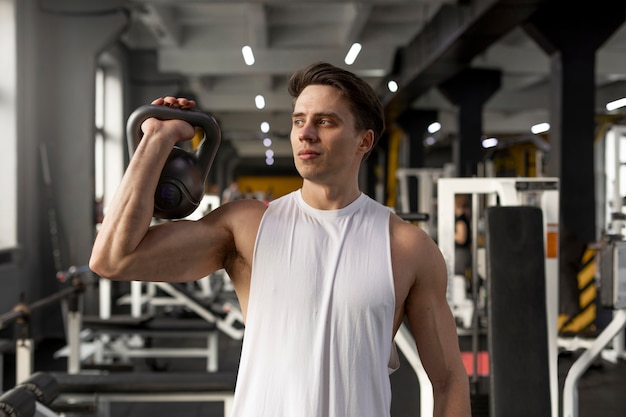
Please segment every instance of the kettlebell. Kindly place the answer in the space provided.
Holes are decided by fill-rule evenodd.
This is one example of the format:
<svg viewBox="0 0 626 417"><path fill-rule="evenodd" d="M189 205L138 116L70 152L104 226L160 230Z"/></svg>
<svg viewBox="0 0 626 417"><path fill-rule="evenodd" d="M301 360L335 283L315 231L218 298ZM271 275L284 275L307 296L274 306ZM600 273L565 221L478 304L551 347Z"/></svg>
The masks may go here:
<svg viewBox="0 0 626 417"><path fill-rule="evenodd" d="M170 120L174 119L183 120L202 130L204 137L200 144L195 151L183 147L190 141L180 142L174 146L163 167L155 193L154 211L153 217L164 219L179 219L190 215L198 206L203 196L205 183L221 141L221 131L215 119L209 114L194 110L186 110L156 105L145 105L136 109L129 117L127 123L127 141L131 158L142 138L141 125L147 118L154 117L161 120Z"/></svg>

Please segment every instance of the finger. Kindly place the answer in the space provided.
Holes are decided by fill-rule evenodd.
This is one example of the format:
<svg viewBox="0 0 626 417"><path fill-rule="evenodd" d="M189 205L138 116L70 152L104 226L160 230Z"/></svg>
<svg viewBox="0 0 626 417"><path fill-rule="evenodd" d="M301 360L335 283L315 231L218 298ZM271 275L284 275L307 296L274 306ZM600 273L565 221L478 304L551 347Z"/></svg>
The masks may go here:
<svg viewBox="0 0 626 417"><path fill-rule="evenodd" d="M154 100L153 100L151 104L156 105L161 105L165 102L164 101L162 97L160 97L158 98Z"/></svg>
<svg viewBox="0 0 626 417"><path fill-rule="evenodd" d="M165 96L163 100L165 105L169 106L178 107L178 99L172 96Z"/></svg>
<svg viewBox="0 0 626 417"><path fill-rule="evenodd" d="M178 103L182 109L190 109L194 107L195 107L196 104L194 100L190 100L186 98L179 98L178 101Z"/></svg>

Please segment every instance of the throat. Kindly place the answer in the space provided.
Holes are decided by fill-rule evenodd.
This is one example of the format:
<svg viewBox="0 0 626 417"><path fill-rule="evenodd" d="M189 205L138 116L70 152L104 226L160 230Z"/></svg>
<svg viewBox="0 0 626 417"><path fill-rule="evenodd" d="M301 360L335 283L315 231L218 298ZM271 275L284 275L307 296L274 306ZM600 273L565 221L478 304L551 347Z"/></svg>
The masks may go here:
<svg viewBox="0 0 626 417"><path fill-rule="evenodd" d="M303 200L312 207L321 210L336 210L344 208L356 200L361 195L361 191L356 187L346 189L334 187L322 186L310 182L305 180L301 191Z"/></svg>

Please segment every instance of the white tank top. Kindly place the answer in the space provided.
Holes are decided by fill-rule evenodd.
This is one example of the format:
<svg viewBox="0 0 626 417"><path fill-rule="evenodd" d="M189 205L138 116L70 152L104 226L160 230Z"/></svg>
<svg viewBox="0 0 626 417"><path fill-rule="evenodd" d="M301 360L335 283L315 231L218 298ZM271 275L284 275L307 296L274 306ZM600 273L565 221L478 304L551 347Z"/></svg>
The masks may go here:
<svg viewBox="0 0 626 417"><path fill-rule="evenodd" d="M270 203L260 225L255 246L246 326L232 417L381 417L390 415L391 393L389 373L398 363L392 334L395 300L390 251L389 210L364 194L344 209L327 211L315 209L305 203L299 190Z"/></svg>

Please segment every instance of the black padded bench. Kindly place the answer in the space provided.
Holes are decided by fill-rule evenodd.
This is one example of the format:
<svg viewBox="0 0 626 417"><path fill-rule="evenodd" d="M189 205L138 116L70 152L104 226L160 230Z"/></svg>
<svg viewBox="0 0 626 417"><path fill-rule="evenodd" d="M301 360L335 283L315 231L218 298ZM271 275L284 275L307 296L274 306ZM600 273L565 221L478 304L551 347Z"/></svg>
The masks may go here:
<svg viewBox="0 0 626 417"><path fill-rule="evenodd" d="M7 400L7 404L15 404L25 411L18 416L25 416L33 410L30 397L19 391L27 391L33 394L36 400L51 410L60 412L67 411L67 406L81 404L96 410L108 410L108 403L121 402L222 402L224 406L224 417L230 415L236 380L236 374L232 372L200 373L126 373L104 374L71 374L56 372L38 372L15 388ZM0 408L0 417L4 416Z"/></svg>
<svg viewBox="0 0 626 417"><path fill-rule="evenodd" d="M36 406L36 398L32 392L19 388L14 388L3 393L0 397L0 417L31 417L35 414Z"/></svg>
<svg viewBox="0 0 626 417"><path fill-rule="evenodd" d="M102 331L123 332L133 332L135 331L144 333L157 332L211 332L217 330L217 324L198 318L157 317L151 314L147 314L138 317L134 317L129 315L114 315L109 318L104 319L94 316L84 316L82 320L85 328Z"/></svg>

